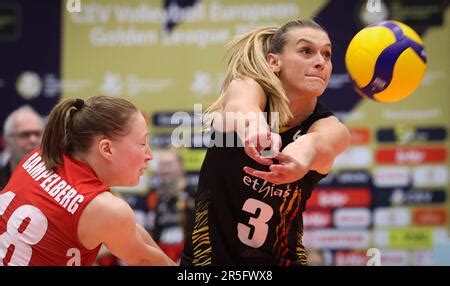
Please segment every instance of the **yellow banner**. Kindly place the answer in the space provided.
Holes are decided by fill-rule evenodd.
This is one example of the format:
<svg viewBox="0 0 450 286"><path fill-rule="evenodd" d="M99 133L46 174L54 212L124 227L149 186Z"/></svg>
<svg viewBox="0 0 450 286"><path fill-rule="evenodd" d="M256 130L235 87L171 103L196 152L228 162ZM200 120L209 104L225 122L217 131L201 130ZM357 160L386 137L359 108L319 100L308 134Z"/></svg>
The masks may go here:
<svg viewBox="0 0 450 286"><path fill-rule="evenodd" d="M430 248L433 246L434 236L434 230L431 228L404 228L400 229L389 229L389 248L405 248L409 249L426 248Z"/></svg>

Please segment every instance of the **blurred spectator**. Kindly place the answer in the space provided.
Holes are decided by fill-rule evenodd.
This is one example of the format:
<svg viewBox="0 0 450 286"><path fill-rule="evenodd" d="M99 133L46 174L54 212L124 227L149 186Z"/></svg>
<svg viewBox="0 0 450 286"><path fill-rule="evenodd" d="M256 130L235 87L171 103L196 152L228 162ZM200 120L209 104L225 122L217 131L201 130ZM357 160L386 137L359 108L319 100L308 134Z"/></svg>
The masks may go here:
<svg viewBox="0 0 450 286"><path fill-rule="evenodd" d="M155 219L149 225L149 230L154 238L161 248L170 257L175 261L179 261L184 245L185 237L191 233L189 226L193 226L194 214L194 203L195 187L189 186L180 155L174 150L161 150L156 158L157 162L157 169L155 173L157 181L156 186L151 188L147 196L147 207L150 217Z"/></svg>
<svg viewBox="0 0 450 286"><path fill-rule="evenodd" d="M29 153L40 146L44 127L44 122L39 114L29 106L22 106L11 113L5 120L3 128L3 141L5 145L5 152L10 155L6 164L0 168L0 191L7 184L12 172L23 158Z"/></svg>

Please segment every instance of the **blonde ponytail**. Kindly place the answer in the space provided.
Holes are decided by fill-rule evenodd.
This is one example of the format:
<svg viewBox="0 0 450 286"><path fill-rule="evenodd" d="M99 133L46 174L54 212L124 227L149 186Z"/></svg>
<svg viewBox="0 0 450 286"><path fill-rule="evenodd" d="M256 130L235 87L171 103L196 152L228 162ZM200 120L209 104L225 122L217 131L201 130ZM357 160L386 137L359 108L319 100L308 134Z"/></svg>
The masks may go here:
<svg viewBox="0 0 450 286"><path fill-rule="evenodd" d="M219 98L205 111L206 115L222 111L224 106L224 95L230 83L235 79L242 79L248 77L254 79L262 87L268 98L268 102L271 112L279 112L279 122L281 126L285 125L292 116L289 107L289 101L283 88L281 82L272 70L267 62L266 57L272 37L278 29L277 27L267 27L263 28L258 28L237 37L232 40L228 45L228 53L230 57L228 64L227 72L222 86Z"/></svg>

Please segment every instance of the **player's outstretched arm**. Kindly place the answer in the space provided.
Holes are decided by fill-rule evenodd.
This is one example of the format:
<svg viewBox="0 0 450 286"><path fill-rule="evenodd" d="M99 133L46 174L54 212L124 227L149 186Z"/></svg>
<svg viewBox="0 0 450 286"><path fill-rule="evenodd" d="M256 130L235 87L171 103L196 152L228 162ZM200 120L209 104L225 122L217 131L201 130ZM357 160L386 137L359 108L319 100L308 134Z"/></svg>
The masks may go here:
<svg viewBox="0 0 450 286"><path fill-rule="evenodd" d="M104 192L91 201L81 215L78 226L78 234L80 242L88 249L92 249L96 247L101 243L105 244L112 254L118 257L128 265L142 265L163 266L176 265L156 244L152 239L143 235L141 227L137 227L133 211L129 205L121 199L114 196L108 192Z"/></svg>
<svg viewBox="0 0 450 286"><path fill-rule="evenodd" d="M236 79L231 82L225 93L224 112L224 116L227 121L225 128L218 128L227 132L231 131L235 131L242 141L244 145L244 149L247 155L259 163L265 165L269 165L273 163L271 159L263 155L263 150L270 147L272 156L275 157L278 153L281 146L281 138L277 133L272 133L263 113L264 108L267 103L265 94L262 88L254 79L248 78ZM230 117L234 119L234 122L229 122Z"/></svg>
<svg viewBox="0 0 450 286"><path fill-rule="evenodd" d="M292 182L300 179L307 174L309 170L314 170L322 174L327 174L331 168L335 158L346 149L350 142L350 134L346 126L339 122L336 117L332 116L316 121L310 128L307 133L286 146L277 156L278 163L270 166L268 171L256 170L247 166L243 169L248 173L276 184L283 184Z"/></svg>
<svg viewBox="0 0 450 286"><path fill-rule="evenodd" d="M334 116L330 116L317 121L311 126L306 134L298 138L284 149L283 153L292 157L298 161L302 165L309 170L314 170L322 174L327 174L330 170L336 157L346 149L350 143L350 134L347 127L343 124Z"/></svg>

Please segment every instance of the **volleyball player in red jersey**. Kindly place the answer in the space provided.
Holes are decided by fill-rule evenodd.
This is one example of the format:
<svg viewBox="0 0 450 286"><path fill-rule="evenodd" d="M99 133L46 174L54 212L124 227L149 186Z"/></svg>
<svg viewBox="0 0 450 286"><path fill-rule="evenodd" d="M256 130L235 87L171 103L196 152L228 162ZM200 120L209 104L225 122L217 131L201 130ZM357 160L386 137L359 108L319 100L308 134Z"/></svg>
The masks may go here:
<svg viewBox="0 0 450 286"><path fill-rule="evenodd" d="M83 266L92 265L103 242L115 256L129 265L174 265L173 261L164 254L151 237L140 225L136 224L133 211L127 203L111 194L110 186L132 186L137 184L147 165L148 161L152 159L151 151L147 143L147 124L144 117L133 104L123 99L101 96L89 98L86 102L80 99L68 99L61 102L52 110L43 136L41 148L33 152L20 163L6 186L0 193L0 265L52 265Z"/></svg>

